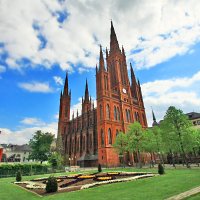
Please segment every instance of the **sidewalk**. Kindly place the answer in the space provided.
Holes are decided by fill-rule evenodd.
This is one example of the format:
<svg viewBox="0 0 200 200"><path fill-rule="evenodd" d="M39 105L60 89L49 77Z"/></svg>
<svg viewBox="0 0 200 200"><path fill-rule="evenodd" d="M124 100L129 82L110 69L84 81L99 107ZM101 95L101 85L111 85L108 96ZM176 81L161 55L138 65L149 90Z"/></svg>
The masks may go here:
<svg viewBox="0 0 200 200"><path fill-rule="evenodd" d="M200 186L195 188L194 188L185 192L179 194L166 199L167 200L181 200L187 197L200 193Z"/></svg>

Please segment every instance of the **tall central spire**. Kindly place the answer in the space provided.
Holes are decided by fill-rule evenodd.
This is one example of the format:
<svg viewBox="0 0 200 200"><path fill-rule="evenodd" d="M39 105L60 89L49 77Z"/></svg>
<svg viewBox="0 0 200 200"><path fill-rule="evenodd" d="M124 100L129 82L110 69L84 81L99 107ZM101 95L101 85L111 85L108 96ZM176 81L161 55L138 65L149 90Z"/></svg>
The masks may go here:
<svg viewBox="0 0 200 200"><path fill-rule="evenodd" d="M88 87L87 78L86 80L85 93L85 101L89 101L89 94Z"/></svg>
<svg viewBox="0 0 200 200"><path fill-rule="evenodd" d="M119 51L119 49L120 51L119 46L116 34L114 28L112 21L111 22L111 27L110 42L110 52L117 51L115 50Z"/></svg>
<svg viewBox="0 0 200 200"><path fill-rule="evenodd" d="M68 95L68 72L66 72L66 76L65 80L64 91L63 93L66 95Z"/></svg>

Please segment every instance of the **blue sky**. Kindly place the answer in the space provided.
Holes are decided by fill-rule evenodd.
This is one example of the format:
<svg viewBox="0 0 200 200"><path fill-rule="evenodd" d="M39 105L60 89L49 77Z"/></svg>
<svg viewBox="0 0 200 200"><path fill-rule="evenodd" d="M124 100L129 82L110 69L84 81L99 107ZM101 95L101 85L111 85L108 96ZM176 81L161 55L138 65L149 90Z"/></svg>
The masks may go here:
<svg viewBox="0 0 200 200"><path fill-rule="evenodd" d="M60 92L63 87L66 71L69 71L69 86L72 91L71 110L80 110L80 99L84 94L86 77L89 84L89 91L94 101L96 97L95 67L98 63L99 49L100 43L104 48L109 47L110 25L110 19L112 19L120 46L124 46L127 58L127 63L132 62L136 75L139 79L141 84L149 127L152 122L151 111L152 107L158 120L162 119L168 107L172 104L186 112L195 111L200 113L200 91L199 87L200 79L200 16L199 12L200 4L199 0L187 1L157 1L151 2L147 0L137 1L101 1L60 1L54 0L50 1L44 0L26 1L18 0L14 1L8 0L0 2L0 129L2 133L0 137L0 143L15 143L20 144L28 142L34 132L39 129L56 134Z"/></svg>

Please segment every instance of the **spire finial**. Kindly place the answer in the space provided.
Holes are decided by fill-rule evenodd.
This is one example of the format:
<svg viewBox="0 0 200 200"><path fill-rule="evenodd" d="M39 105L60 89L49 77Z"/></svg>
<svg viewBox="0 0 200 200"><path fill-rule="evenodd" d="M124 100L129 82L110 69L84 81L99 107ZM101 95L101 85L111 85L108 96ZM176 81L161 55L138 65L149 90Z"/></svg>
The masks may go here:
<svg viewBox="0 0 200 200"><path fill-rule="evenodd" d="M118 42L116 34L114 28L112 21L111 19L111 27L110 42L110 52L116 51L114 50L120 51Z"/></svg>

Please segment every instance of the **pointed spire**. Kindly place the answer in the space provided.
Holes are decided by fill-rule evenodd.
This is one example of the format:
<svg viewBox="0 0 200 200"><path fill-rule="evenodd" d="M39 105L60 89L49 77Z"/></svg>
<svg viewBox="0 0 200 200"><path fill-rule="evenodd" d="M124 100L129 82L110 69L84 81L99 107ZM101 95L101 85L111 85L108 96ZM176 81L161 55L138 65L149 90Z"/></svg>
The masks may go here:
<svg viewBox="0 0 200 200"><path fill-rule="evenodd" d="M153 110L152 108L152 113L153 121L156 122L156 118Z"/></svg>
<svg viewBox="0 0 200 200"><path fill-rule="evenodd" d="M108 50L106 46L106 58L108 58Z"/></svg>
<svg viewBox="0 0 200 200"><path fill-rule="evenodd" d="M158 126L160 124L157 123L155 115L153 110L152 108L152 113L153 121L152 126Z"/></svg>
<svg viewBox="0 0 200 200"><path fill-rule="evenodd" d="M62 97L62 91L61 89L60 98L61 100Z"/></svg>
<svg viewBox="0 0 200 200"><path fill-rule="evenodd" d="M136 84L136 80L135 76L132 65L130 62L131 77L132 85L135 84Z"/></svg>
<svg viewBox="0 0 200 200"><path fill-rule="evenodd" d="M64 90L63 94L68 95L68 72L66 72L66 76L65 81Z"/></svg>
<svg viewBox="0 0 200 200"><path fill-rule="evenodd" d="M122 54L125 55L125 53L123 45L122 46Z"/></svg>
<svg viewBox="0 0 200 200"><path fill-rule="evenodd" d="M87 78L86 80L85 93L85 99L84 97L85 101L89 101L89 94L88 87Z"/></svg>
<svg viewBox="0 0 200 200"><path fill-rule="evenodd" d="M96 75L98 72L98 68L96 63Z"/></svg>
<svg viewBox="0 0 200 200"><path fill-rule="evenodd" d="M140 82L138 78L138 84L140 88Z"/></svg>
<svg viewBox="0 0 200 200"><path fill-rule="evenodd" d="M105 70L104 61L102 49L102 47L100 44L100 52L99 63L99 67L100 71L101 71Z"/></svg>
<svg viewBox="0 0 200 200"><path fill-rule="evenodd" d="M112 21L111 22L111 27L110 42L110 52L116 51L114 50L120 51L118 42L116 34L114 28Z"/></svg>

